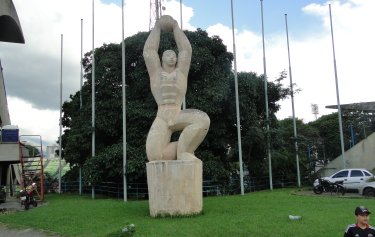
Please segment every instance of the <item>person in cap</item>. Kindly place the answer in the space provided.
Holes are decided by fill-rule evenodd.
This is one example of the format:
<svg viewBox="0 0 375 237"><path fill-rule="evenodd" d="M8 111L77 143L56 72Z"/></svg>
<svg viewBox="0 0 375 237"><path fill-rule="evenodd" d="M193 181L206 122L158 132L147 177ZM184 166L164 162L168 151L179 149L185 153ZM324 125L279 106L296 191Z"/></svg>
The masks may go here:
<svg viewBox="0 0 375 237"><path fill-rule="evenodd" d="M354 224L348 225L348 226L345 231L344 236L345 237L375 237L375 228L371 226L368 224L369 220L369 216L371 213L366 207L362 206L357 206L354 213L356 217L356 223Z"/></svg>

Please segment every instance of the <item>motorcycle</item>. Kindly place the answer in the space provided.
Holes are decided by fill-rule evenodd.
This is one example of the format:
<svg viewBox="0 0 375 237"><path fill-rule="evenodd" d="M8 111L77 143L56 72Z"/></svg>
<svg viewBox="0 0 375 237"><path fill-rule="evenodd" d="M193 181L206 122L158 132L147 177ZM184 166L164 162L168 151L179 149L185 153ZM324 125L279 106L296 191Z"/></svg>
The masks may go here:
<svg viewBox="0 0 375 237"><path fill-rule="evenodd" d="M28 186L24 189L20 190L21 207L22 206L24 206L25 210L28 210L31 204L32 205L35 207L37 207L38 204L35 198L34 197L34 193L36 190L36 184L34 183Z"/></svg>
<svg viewBox="0 0 375 237"><path fill-rule="evenodd" d="M341 193L340 194L344 195L346 191L345 187L343 185L343 181L330 182L329 180L324 180L326 179L318 178L319 184L313 188L313 192L316 194L321 194L324 192L331 193L331 196L333 193L337 194Z"/></svg>

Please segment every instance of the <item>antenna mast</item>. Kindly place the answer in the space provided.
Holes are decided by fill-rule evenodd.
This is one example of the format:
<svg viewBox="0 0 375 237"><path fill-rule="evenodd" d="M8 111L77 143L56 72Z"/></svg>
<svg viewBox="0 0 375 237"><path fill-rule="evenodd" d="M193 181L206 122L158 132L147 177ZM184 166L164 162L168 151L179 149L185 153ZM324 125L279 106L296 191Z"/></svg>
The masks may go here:
<svg viewBox="0 0 375 237"><path fill-rule="evenodd" d="M316 115L315 116L315 120L317 120L317 116L319 113L319 108L317 104L311 104L312 114Z"/></svg>
<svg viewBox="0 0 375 237"><path fill-rule="evenodd" d="M149 25L149 29L150 31L153 27L157 19L158 20L162 15L162 10L166 10L165 9L164 5L162 8L161 0L150 0L150 12Z"/></svg>

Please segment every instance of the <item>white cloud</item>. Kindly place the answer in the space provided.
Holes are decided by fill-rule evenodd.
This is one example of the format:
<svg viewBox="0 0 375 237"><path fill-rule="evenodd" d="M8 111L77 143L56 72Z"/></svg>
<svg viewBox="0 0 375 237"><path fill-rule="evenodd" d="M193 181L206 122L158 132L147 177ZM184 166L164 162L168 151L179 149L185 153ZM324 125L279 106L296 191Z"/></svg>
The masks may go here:
<svg viewBox="0 0 375 237"><path fill-rule="evenodd" d="M8 105L10 114L18 116L12 116L11 119L12 124L18 126L20 135L40 135L44 142L48 145L55 144L58 139L59 133L59 111L53 110L43 109L39 109L35 108L28 102L18 98L14 97L8 96Z"/></svg>

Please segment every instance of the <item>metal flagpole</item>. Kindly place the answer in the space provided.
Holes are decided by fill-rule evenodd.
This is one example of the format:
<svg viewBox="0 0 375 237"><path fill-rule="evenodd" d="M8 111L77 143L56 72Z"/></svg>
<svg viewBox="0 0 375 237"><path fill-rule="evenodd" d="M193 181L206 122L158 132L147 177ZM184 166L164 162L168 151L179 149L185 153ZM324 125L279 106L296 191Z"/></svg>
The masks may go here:
<svg viewBox="0 0 375 237"><path fill-rule="evenodd" d="M63 61L63 34L61 34L61 50L60 75L60 117L59 140L59 192L61 195L61 170L62 150L62 85Z"/></svg>
<svg viewBox="0 0 375 237"><path fill-rule="evenodd" d="M124 27L124 0L122 0L122 91L123 101L122 105L123 109L123 190L124 200L126 203L127 199L127 189L126 170L127 156L127 152L126 147L127 149L126 130L126 91L125 70L125 48Z"/></svg>
<svg viewBox="0 0 375 237"><path fill-rule="evenodd" d="M183 29L182 14L182 0L180 0L180 19L181 31Z"/></svg>
<svg viewBox="0 0 375 237"><path fill-rule="evenodd" d="M181 30L183 30L182 15L182 0L180 0L180 20ZM182 105L183 110L187 109L186 108L186 94L183 98Z"/></svg>
<svg viewBox="0 0 375 237"><path fill-rule="evenodd" d="M83 56L83 19L81 19L81 49L80 66L80 112L82 115L82 103L83 105L82 98L82 94L83 76L82 60ZM82 166L80 163L79 168L79 193L81 196L82 192Z"/></svg>
<svg viewBox="0 0 375 237"><path fill-rule="evenodd" d="M83 69L82 65L83 51L83 19L81 19L81 49L80 66L80 109L82 109L83 102L82 99L82 94L83 78Z"/></svg>
<svg viewBox="0 0 375 237"><path fill-rule="evenodd" d="M94 0L92 2L92 22L93 20L92 27L92 157L95 157L95 57L94 38ZM93 184L92 186L92 199L96 198L95 197L95 188Z"/></svg>
<svg viewBox="0 0 375 237"><path fill-rule="evenodd" d="M268 81L267 83L266 63L265 51L264 32L263 13L263 0L260 0L261 4L261 9L262 33L263 53L263 58L264 74L264 78L265 96L266 116L267 136L267 148L269 168L269 174L270 190L273 190L272 175L272 163L270 147L270 133L269 122L270 124L269 118L268 99L268 92L267 87Z"/></svg>
<svg viewBox="0 0 375 237"><path fill-rule="evenodd" d="M233 0L231 0L231 8L232 28L233 45L234 63L234 69L235 89L236 106L237 124L237 131L238 141L239 157L240 173L240 177L241 195L244 195L243 174L242 153L241 135L240 114L239 105L238 84L237 72L236 55L235 41L234 26L233 5Z"/></svg>
<svg viewBox="0 0 375 237"><path fill-rule="evenodd" d="M292 112L293 119L294 137L294 141L296 156L297 177L297 183L299 188L301 186L300 175L299 163L298 148L297 132L296 121L295 113L294 100L294 95L292 77L292 73L290 55L289 40L288 31L287 14L285 14L286 33L287 39L288 58L289 66L289 72L290 84L291 92Z"/></svg>
<svg viewBox="0 0 375 237"><path fill-rule="evenodd" d="M335 54L334 40L333 33L332 17L331 12L331 4L329 4L330 25L331 29L332 48L333 50L334 68L335 78L336 88L337 102L338 110L339 126L340 132L341 146L343 165L344 170L346 167L344 144L343 131L342 121L341 108L339 96L339 88L338 83L337 70Z"/></svg>

